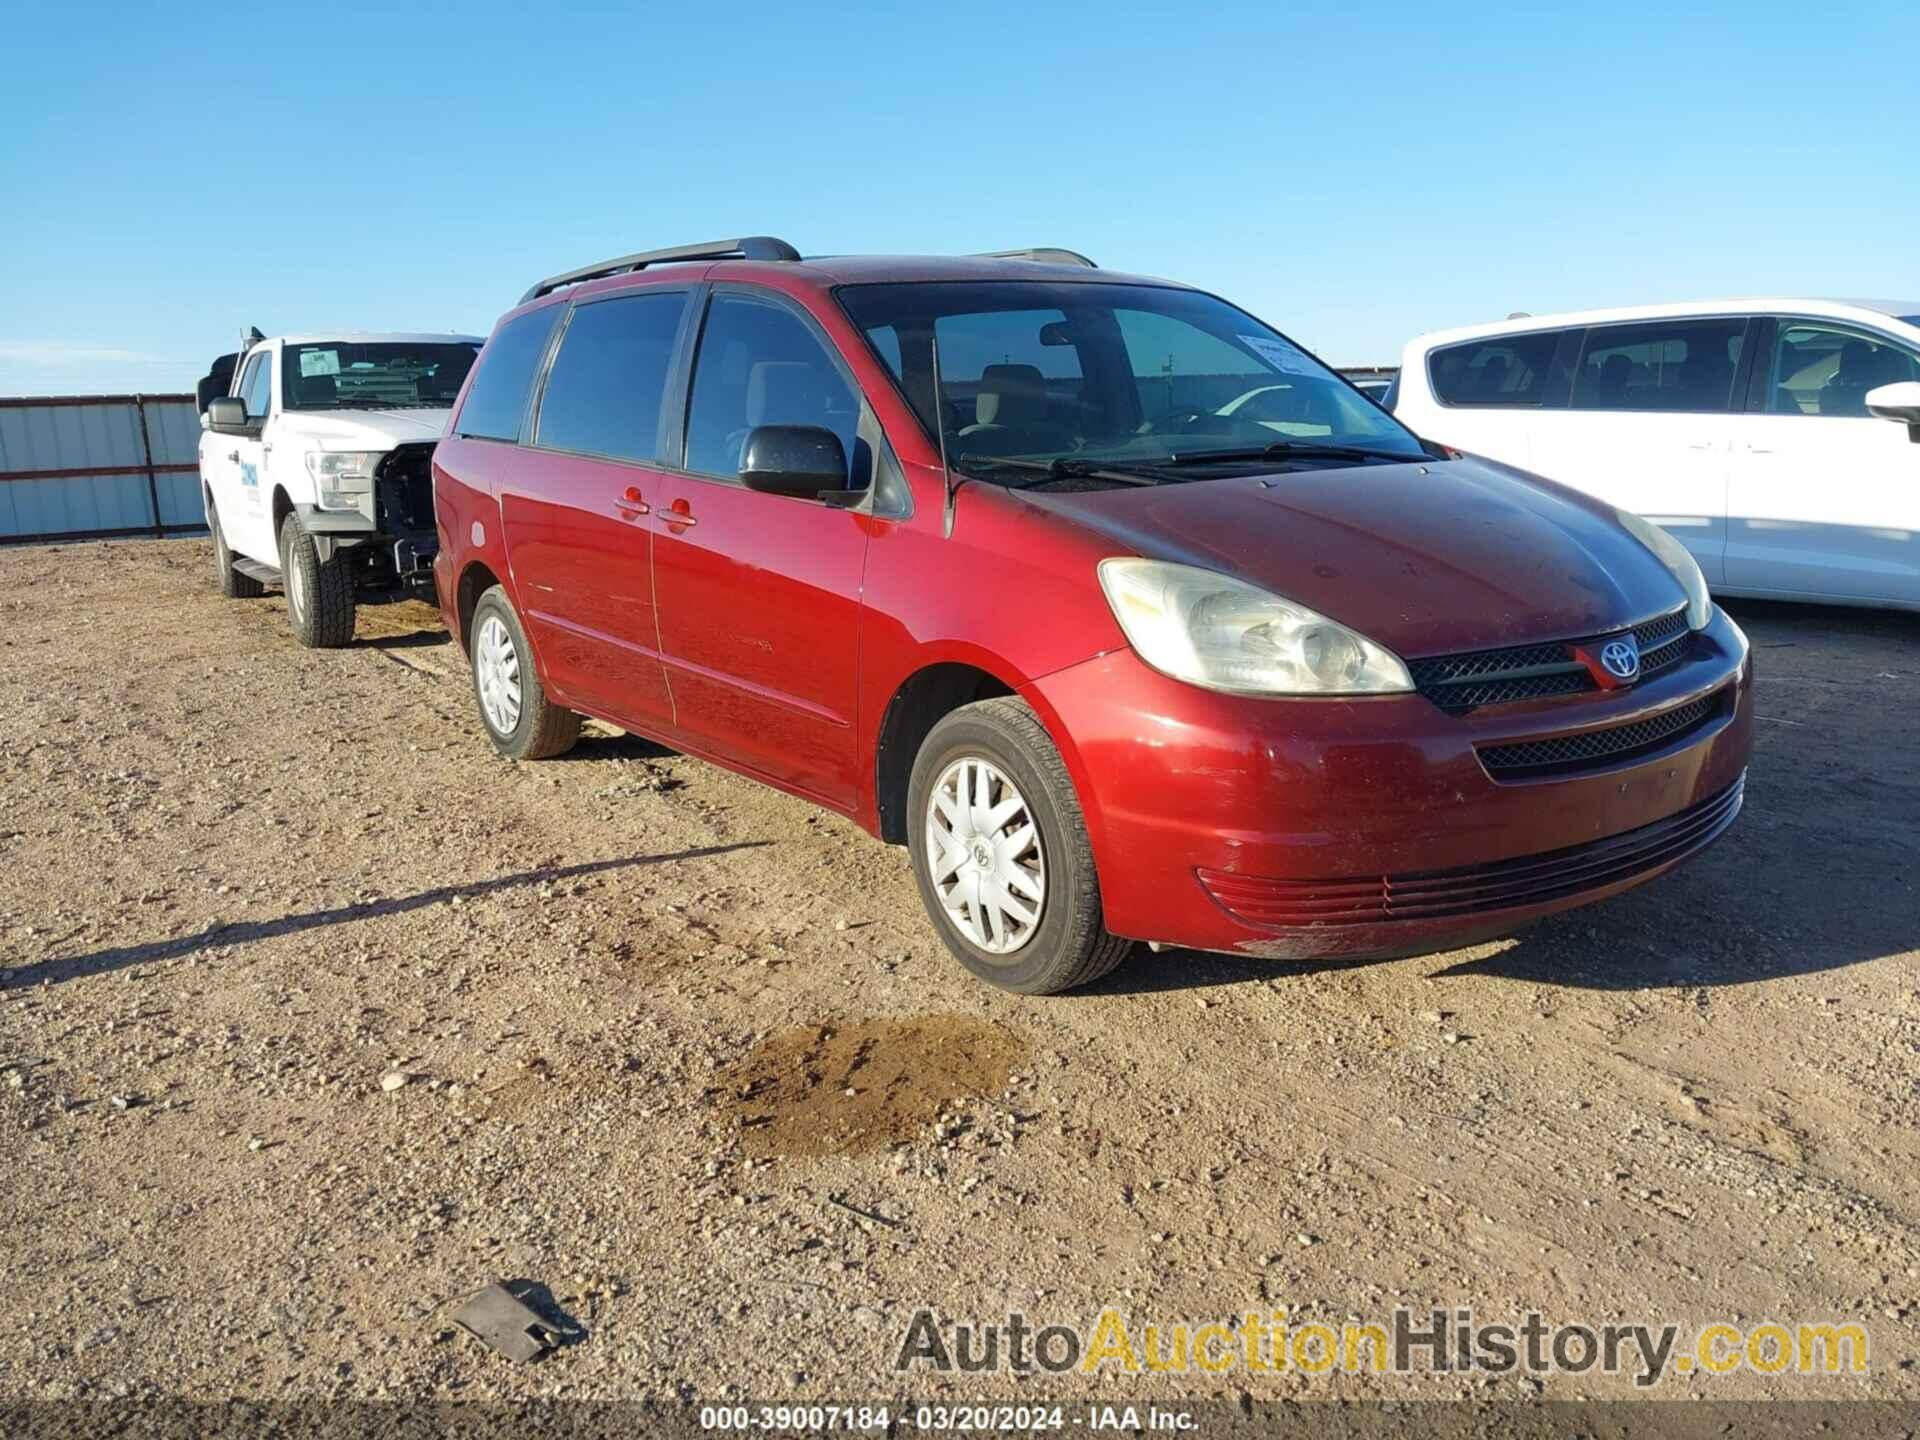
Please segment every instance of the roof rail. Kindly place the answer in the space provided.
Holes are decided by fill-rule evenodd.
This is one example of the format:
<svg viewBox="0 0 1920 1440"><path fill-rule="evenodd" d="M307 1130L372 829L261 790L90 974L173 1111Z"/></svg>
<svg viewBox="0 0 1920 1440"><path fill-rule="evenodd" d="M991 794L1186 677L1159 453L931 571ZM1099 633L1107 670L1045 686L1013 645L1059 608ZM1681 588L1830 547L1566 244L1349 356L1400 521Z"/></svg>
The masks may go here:
<svg viewBox="0 0 1920 1440"><path fill-rule="evenodd" d="M1057 247L1035 247L983 253L976 258L995 258L1018 259L1047 263L1072 265L1091 269L1099 267L1092 259L1076 251Z"/></svg>
<svg viewBox="0 0 1920 1440"><path fill-rule="evenodd" d="M790 262L802 259L799 252L787 242L771 236L751 236L640 252L597 263L547 278L536 283L521 298L521 305L565 286L611 275L637 271L650 265L680 261L714 260L731 258Z"/></svg>

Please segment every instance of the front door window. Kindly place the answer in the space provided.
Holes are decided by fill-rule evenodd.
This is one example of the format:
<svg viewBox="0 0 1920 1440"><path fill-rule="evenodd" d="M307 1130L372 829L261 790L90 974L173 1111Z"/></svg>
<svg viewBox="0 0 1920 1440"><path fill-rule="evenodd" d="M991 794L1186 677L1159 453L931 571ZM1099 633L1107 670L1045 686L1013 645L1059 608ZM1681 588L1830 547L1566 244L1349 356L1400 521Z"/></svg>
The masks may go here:
<svg viewBox="0 0 1920 1440"><path fill-rule="evenodd" d="M1807 322L1781 321L1775 348L1765 411L1777 414L1829 417L1867 418L1866 393L1887 384L1920 379L1920 359L1887 339L1874 339L1851 329Z"/></svg>

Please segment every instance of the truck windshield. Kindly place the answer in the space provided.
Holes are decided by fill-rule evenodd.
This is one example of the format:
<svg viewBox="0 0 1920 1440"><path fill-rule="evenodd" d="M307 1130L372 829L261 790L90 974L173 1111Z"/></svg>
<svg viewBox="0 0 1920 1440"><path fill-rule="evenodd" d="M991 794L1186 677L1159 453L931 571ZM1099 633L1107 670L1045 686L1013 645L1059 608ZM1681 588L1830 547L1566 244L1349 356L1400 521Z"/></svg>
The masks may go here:
<svg viewBox="0 0 1920 1440"><path fill-rule="evenodd" d="M1221 466L1258 466L1291 450L1294 464L1425 458L1419 439L1320 362L1260 321L1212 296L1172 287L1075 281L859 284L838 289L838 300L896 379L932 440L944 439L950 462L984 478L1024 484L1036 465L1059 471L1103 464L1130 469L1177 465L1182 479L1203 478L1213 455ZM936 411L933 342L937 341L939 393Z"/></svg>
<svg viewBox="0 0 1920 1440"><path fill-rule="evenodd" d="M451 406L477 354L477 346L467 342L329 341L286 345L283 364L283 401L285 409L305 411L380 408L445 408Z"/></svg>

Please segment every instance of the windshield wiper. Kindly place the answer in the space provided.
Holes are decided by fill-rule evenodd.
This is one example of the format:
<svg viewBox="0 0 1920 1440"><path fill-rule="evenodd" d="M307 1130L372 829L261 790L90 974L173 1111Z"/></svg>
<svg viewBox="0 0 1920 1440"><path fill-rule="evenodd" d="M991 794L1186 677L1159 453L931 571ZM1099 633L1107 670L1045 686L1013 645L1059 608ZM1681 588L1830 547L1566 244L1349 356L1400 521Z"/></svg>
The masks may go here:
<svg viewBox="0 0 1920 1440"><path fill-rule="evenodd" d="M1029 488L1051 480L1077 478L1112 480L1119 483L1148 486L1162 482L1148 470L1111 462L1069 457L1055 457L1050 462L1008 457L964 456L958 460L958 468L999 466L1039 472L1035 479L1009 488Z"/></svg>
<svg viewBox="0 0 1920 1440"><path fill-rule="evenodd" d="M1387 460L1402 463L1415 462L1424 457L1385 447L1361 446L1308 441L1281 440L1257 448L1221 449L1171 453L1164 463L1173 466L1184 466L1277 459L1320 459Z"/></svg>

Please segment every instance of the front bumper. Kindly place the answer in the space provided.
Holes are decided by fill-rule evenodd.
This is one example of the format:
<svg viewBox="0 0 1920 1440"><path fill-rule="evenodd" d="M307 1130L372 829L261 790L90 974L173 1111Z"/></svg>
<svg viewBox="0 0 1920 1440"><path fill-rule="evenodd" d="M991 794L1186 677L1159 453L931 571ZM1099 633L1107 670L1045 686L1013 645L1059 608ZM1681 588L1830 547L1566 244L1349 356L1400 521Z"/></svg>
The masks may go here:
<svg viewBox="0 0 1920 1440"><path fill-rule="evenodd" d="M1087 815L1109 928L1120 935L1181 946L1287 958L1398 953L1444 948L1623 891L1669 870L1721 834L1737 814L1752 740L1751 662L1744 636L1718 609L1686 660L1628 690L1546 698L1449 716L1421 695L1325 700L1253 700L1208 692L1159 675L1129 651L1117 651L1045 677L1023 691L1060 737ZM1554 740L1652 720L1703 700L1713 702L1707 722L1631 758L1495 780L1478 752L1492 746Z"/></svg>

